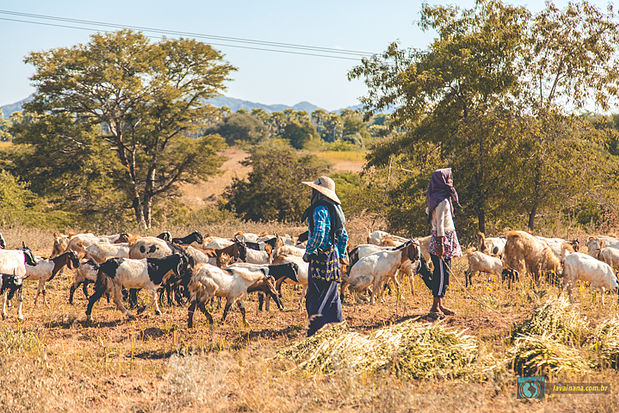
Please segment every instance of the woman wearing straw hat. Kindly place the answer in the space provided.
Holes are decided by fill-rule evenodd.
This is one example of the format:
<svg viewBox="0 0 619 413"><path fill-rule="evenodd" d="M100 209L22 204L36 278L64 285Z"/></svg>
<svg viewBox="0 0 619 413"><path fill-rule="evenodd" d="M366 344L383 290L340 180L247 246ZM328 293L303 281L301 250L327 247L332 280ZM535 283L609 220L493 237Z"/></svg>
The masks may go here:
<svg viewBox="0 0 619 413"><path fill-rule="evenodd" d="M429 315L432 320L446 315L455 315L453 311L444 306L443 301L449 282L449 274L451 270L451 258L462 256L461 248L456 233L453 218L453 206L452 199L460 206L457 193L453 185L453 180L451 168L445 168L434 171L430 179L427 194L427 209L428 219L432 226L431 237L429 251L434 268L434 272L430 271L425 260L421 257L417 272L421 274L424 282L433 293L433 302Z"/></svg>
<svg viewBox="0 0 619 413"><path fill-rule="evenodd" d="M339 322L343 321L341 302L338 287L340 279L340 261L346 262L346 248L348 236L345 226L345 217L341 207L341 203L335 191L335 183L330 177L322 176L313 182L301 182L312 188L311 205L303 212L302 223L307 219L309 236L303 260L309 263L308 280L308 287L306 295L306 304L309 320L308 336L312 335L327 323Z"/></svg>

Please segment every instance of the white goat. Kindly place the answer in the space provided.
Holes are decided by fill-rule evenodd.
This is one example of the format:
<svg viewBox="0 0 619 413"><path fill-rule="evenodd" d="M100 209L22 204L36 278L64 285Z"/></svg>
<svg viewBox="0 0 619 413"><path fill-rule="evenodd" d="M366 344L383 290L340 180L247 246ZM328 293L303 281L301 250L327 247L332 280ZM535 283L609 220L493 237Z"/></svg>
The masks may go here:
<svg viewBox="0 0 619 413"><path fill-rule="evenodd" d="M604 241L602 241L601 247L600 251L598 255L598 259L608 264L613 268L619 268L619 248L608 247L604 245Z"/></svg>
<svg viewBox="0 0 619 413"><path fill-rule="evenodd" d="M215 237L205 237L204 240L204 244L203 242L202 248L207 249L207 248L218 249L224 248L229 246L233 244L233 241L230 240L225 238Z"/></svg>
<svg viewBox="0 0 619 413"><path fill-rule="evenodd" d="M143 237L130 244L129 257L133 259L154 258L163 258L170 255L174 252L166 241L158 238L148 236L150 237Z"/></svg>
<svg viewBox="0 0 619 413"><path fill-rule="evenodd" d="M248 287L257 282L267 277L267 271L263 268L258 270L254 270L246 268L234 268L224 269L208 264L203 264L195 268L188 286L190 294L190 306L188 312L188 328L193 327L193 315L197 307L201 310L212 324L214 320L204 305L212 298L216 296L227 298L222 318L222 322L224 322L230 307L236 302L242 315L243 323L247 324L246 317L246 313L241 299L247 292Z"/></svg>
<svg viewBox="0 0 619 413"><path fill-rule="evenodd" d="M372 286L371 304L375 302L376 297L382 298L383 287L388 280L393 280L396 285L396 289L397 297L400 298L399 286L399 282L395 276L397 270L402 264L408 260L414 261L418 259L420 255L419 244L414 241L410 241L394 250L385 250L373 253L359 260L351 269L348 278L349 290L357 296L357 300L360 301L359 293Z"/></svg>
<svg viewBox="0 0 619 413"><path fill-rule="evenodd" d="M604 246L614 248L619 248L619 239L617 238L606 236L600 236L596 238L590 237L587 243L588 253L590 256L597 257L599 256L600 251Z"/></svg>
<svg viewBox="0 0 619 413"><path fill-rule="evenodd" d="M618 287L617 279L612 269L609 265L583 253L571 253L564 251L564 263L562 276L563 280L563 289L568 288L569 296L572 303L574 302L572 294L573 285L578 280L591 282L591 287L600 289L602 292L602 305L604 305L604 290L616 290Z"/></svg>
<svg viewBox="0 0 619 413"><path fill-rule="evenodd" d="M486 238L484 233L478 232L481 238L480 249L481 252L491 256L502 257L504 253L505 246L507 241L505 237L490 237Z"/></svg>
<svg viewBox="0 0 619 413"><path fill-rule="evenodd" d="M31 280L38 280L38 290L33 304L36 306L38 298L41 293L43 294L43 301L46 306L46 294L45 283L52 280L56 275L65 265L70 269L79 268L79 261L76 253L72 251L68 251L54 258L44 259L37 259L36 264L33 266L26 263L25 265L26 273L26 279Z"/></svg>
<svg viewBox="0 0 619 413"><path fill-rule="evenodd" d="M15 292L19 289L19 296L18 317L19 321L24 319L22 312L23 302L23 296L22 291L23 281L26 275L25 264L36 265L36 261L29 248L24 246L22 249L14 250L0 250L0 273L12 277L11 286L10 291L4 296L3 311L2 313L3 319L7 317L7 301L12 298Z"/></svg>
<svg viewBox="0 0 619 413"><path fill-rule="evenodd" d="M465 286L467 287L472 284L472 276L480 272L484 272L490 274L494 274L501 278L503 267L501 259L497 257L494 257L479 251L475 251L467 256L468 264L468 268L465 272Z"/></svg>
<svg viewBox="0 0 619 413"><path fill-rule="evenodd" d="M96 263L100 264L106 261L111 258L117 257L122 258L129 258L130 249L128 244L119 243L115 244L105 243L95 243L85 248L85 258L92 258Z"/></svg>

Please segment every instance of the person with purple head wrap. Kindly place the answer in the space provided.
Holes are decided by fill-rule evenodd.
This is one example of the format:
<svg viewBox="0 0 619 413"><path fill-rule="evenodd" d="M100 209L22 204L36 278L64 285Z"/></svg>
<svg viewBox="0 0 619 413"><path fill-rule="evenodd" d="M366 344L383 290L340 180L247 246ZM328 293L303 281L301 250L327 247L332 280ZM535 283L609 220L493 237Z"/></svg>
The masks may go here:
<svg viewBox="0 0 619 413"><path fill-rule="evenodd" d="M455 314L443 305L443 300L449 284L449 276L451 265L451 258L462 256L461 248L457 236L453 219L453 200L460 207L458 195L453 185L453 178L451 168L442 168L432 173L427 193L427 205L426 212L432 228L429 251L434 268L431 272L422 256L417 272L421 274L424 282L433 293L433 302L429 316L434 319L447 315Z"/></svg>

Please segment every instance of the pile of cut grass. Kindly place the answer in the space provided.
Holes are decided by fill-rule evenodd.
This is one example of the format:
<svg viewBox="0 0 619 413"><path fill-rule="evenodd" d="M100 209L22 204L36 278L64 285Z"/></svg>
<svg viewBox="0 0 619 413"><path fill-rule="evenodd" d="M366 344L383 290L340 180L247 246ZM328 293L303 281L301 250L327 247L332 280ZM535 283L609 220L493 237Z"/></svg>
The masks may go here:
<svg viewBox="0 0 619 413"><path fill-rule="evenodd" d="M598 353L599 359L599 367L610 367L614 369L619 369L619 319L616 317L602 322L596 329L592 343L592 350Z"/></svg>
<svg viewBox="0 0 619 413"><path fill-rule="evenodd" d="M539 336L545 334L553 337L553 339L563 344L572 345L580 345L588 337L588 331L586 319L582 314L573 308L565 297L549 298L541 307L537 308L529 319L520 324L515 325L510 332L509 339L510 343L515 343L518 338L524 336Z"/></svg>
<svg viewBox="0 0 619 413"><path fill-rule="evenodd" d="M515 339L514 346L508 351L510 365L514 372L522 376L547 375L551 374L572 373L582 373L589 370L589 366L582 354L575 348L564 344L555 339L552 334L544 333L540 335L523 335L519 336Z"/></svg>
<svg viewBox="0 0 619 413"><path fill-rule="evenodd" d="M413 319L384 328L367 335L350 331L345 324L328 325L311 337L296 343L280 353L281 356L291 359L299 363L298 367L310 374L318 373L331 374L338 372L354 375L385 372L407 379L454 378L465 377L477 373L479 354L475 339L461 332L447 330L440 323L430 324L422 324Z"/></svg>

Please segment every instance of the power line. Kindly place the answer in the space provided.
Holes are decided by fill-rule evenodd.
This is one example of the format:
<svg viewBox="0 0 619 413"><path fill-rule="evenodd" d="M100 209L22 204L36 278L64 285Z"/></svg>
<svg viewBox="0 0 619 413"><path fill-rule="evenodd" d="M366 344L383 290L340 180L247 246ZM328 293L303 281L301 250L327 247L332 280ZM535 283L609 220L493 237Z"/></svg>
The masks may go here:
<svg viewBox="0 0 619 413"><path fill-rule="evenodd" d="M210 45L225 47L230 47L254 50L274 52L280 53L329 58L343 60L347 60L359 62L359 59L350 57L338 56L313 53L308 53L296 51L272 49L247 46L209 42ZM58 24L23 20L0 17L0 20L16 22L42 25L46 26L66 28L77 29L89 31L99 31L95 28L91 28ZM155 39L161 39L164 37L158 36L147 35L147 37Z"/></svg>
<svg viewBox="0 0 619 413"><path fill-rule="evenodd" d="M345 49L339 49L299 44L267 41L252 39L233 37L213 35L191 32L185 32L174 30L170 30L141 26L123 25L111 23L46 15L0 10L0 14L10 15L24 17L73 23L84 25L92 25L119 28L128 28L143 31L192 37L218 40L228 42L280 48L286 49L305 50L347 56L349 60L358 60L356 59L350 59L350 56L363 57L372 55L374 53ZM53 25L48 23L3 18L3 20L8 20L34 24ZM96 29L72 26L58 25L59 27L63 27L81 29ZM224 46L241 47L240 45L231 45L227 43L218 45ZM278 49L269 49L266 51L281 51ZM320 57L332 57L325 55L320 55ZM267 50L265 49L256 49L259 50Z"/></svg>

